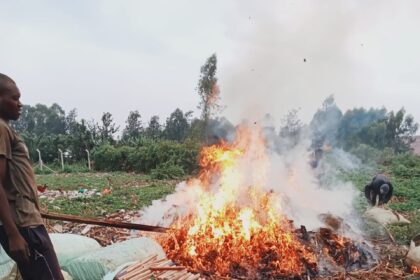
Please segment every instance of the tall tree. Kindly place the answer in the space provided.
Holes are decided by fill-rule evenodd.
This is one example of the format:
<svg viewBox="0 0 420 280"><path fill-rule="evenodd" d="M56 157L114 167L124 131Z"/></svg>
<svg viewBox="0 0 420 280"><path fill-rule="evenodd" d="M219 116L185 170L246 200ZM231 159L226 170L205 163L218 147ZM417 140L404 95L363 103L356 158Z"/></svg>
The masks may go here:
<svg viewBox="0 0 420 280"><path fill-rule="evenodd" d="M101 142L104 143L108 143L112 144L115 143L114 136L115 133L119 131L119 126L117 126L113 120L112 115L112 114L108 112L104 112L101 118L101 124L98 128Z"/></svg>
<svg viewBox="0 0 420 280"><path fill-rule="evenodd" d="M69 149L70 155L72 161L78 161L86 159L86 150L92 150L95 145L94 138L91 131L87 125L85 120L83 118L80 122L76 122L72 129L72 133L68 135L67 144L67 148Z"/></svg>
<svg viewBox="0 0 420 280"><path fill-rule="evenodd" d="M135 111L130 112L128 117L126 121L126 125L123 131L122 137L122 141L128 141L138 139L141 135L143 131L142 121L141 120L141 116L137 109Z"/></svg>
<svg viewBox="0 0 420 280"><path fill-rule="evenodd" d="M289 111L285 117L281 120L281 126L279 132L280 137L281 137L288 140L287 141L289 148L295 146L299 141L303 126L303 124L299 118L298 115L298 110L296 109L292 109L294 110Z"/></svg>
<svg viewBox="0 0 420 280"><path fill-rule="evenodd" d="M155 139L160 139L162 136L162 129L161 125L159 121L159 116L155 115L156 116L152 116L148 124L148 126L146 129L145 133L148 138Z"/></svg>
<svg viewBox="0 0 420 280"><path fill-rule="evenodd" d="M409 115L405 116L405 109L403 108L394 114L395 113L391 111L388 116L386 126L386 139L389 147L391 147L396 153L405 152L410 150L410 145L414 140L414 136L418 128L418 124L414 122L413 116Z"/></svg>
<svg viewBox="0 0 420 280"><path fill-rule="evenodd" d="M217 68L217 59L216 54L212 54L207 60L200 70L200 77L197 90L200 97L200 102L198 108L201 109L201 117L204 122L204 129L207 129L209 119L215 110L221 109L218 103L220 96L220 92L219 88L217 84L216 72ZM205 133L205 130L202 132Z"/></svg>
<svg viewBox="0 0 420 280"><path fill-rule="evenodd" d="M170 116L167 120L166 123L164 133L166 138L170 140L174 140L180 142L185 140L188 135L189 129L189 123L188 119L192 112L187 112L184 116L184 113L178 107Z"/></svg>
<svg viewBox="0 0 420 280"><path fill-rule="evenodd" d="M321 147L325 144L331 145L335 145L336 141L337 131L342 117L342 113L335 103L333 95L329 95L324 101L321 108L317 110L311 121L310 126L312 132L313 146L315 149Z"/></svg>
<svg viewBox="0 0 420 280"><path fill-rule="evenodd" d="M346 150L349 150L356 147L362 143L382 150L386 145L385 140L385 124L387 116L387 112L385 108L377 109L372 108L368 110L361 108L354 108L356 109L347 110L343 116L338 127L337 136L338 144Z"/></svg>

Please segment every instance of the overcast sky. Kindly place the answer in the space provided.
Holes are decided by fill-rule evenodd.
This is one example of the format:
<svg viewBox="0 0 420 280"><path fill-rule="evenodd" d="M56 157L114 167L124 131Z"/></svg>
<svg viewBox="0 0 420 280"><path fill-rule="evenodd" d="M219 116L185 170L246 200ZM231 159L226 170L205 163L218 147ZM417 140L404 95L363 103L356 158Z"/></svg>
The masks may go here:
<svg viewBox="0 0 420 280"><path fill-rule="evenodd" d="M291 109L300 108L300 116L307 122L327 96L333 93L339 107L343 110L355 107L385 107L394 111L403 107L420 122L420 16L420 1L279 1L221 1L180 0L172 1L108 0L38 1L0 0L0 71L13 77L22 91L22 102L32 105L39 103L50 105L56 101L67 111L76 107L80 117L98 120L103 112L111 112L118 123L123 124L130 110L139 110L146 123L152 115L158 114L163 122L177 106L184 111L193 110L197 112L198 96L195 90L198 80L200 67L213 52L218 56L218 75L222 101L226 108L223 114L235 121L245 117L257 120L265 113L271 113L277 121Z"/></svg>

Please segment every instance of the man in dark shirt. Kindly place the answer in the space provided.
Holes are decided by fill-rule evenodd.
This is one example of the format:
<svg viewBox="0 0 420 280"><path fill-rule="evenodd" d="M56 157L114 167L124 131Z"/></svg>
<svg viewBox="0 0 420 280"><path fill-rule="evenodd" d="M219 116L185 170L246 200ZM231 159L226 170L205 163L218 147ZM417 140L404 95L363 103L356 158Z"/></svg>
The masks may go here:
<svg viewBox="0 0 420 280"><path fill-rule="evenodd" d="M18 120L22 106L20 99L20 92L13 80L6 75L0 74L0 243L9 256L15 261L24 280L31 279L38 280L63 279L55 252L41 217L34 175L26 146L22 140L12 129L9 125L9 120Z"/></svg>
<svg viewBox="0 0 420 280"><path fill-rule="evenodd" d="M391 199L393 191L393 187L390 181L386 176L382 174L378 174L373 178L371 183L365 186L365 195L371 205L373 206L385 204Z"/></svg>

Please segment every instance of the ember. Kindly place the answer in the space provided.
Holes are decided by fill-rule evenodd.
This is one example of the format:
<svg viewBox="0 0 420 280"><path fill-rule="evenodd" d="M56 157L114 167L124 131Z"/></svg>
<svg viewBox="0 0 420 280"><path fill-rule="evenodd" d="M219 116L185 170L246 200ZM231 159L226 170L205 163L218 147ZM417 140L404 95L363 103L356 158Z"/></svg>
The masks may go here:
<svg viewBox="0 0 420 280"><path fill-rule="evenodd" d="M365 255L351 240L338 236L329 230L323 228L317 236L309 232L303 227L297 233L293 225L282 212L282 195L269 190L266 175L270 166L264 141L259 130L253 132L245 128L238 130L237 140L231 145L224 143L202 149L200 164L202 169L199 178L190 182L190 187L201 189L202 195L195 211L187 217L182 218L170 229L168 234L160 240L169 258L193 271L220 276L226 276L244 279L262 279L292 277L299 279L305 275L318 275L317 257L322 254L329 257L336 265L351 268L358 262L364 262L361 257ZM317 247L322 244L322 251Z"/></svg>

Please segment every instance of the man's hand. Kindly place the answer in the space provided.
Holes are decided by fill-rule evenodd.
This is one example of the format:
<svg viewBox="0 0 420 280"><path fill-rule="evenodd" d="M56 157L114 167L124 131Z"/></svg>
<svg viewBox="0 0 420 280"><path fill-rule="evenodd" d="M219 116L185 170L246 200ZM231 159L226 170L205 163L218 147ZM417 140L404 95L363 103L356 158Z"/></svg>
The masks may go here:
<svg viewBox="0 0 420 280"><path fill-rule="evenodd" d="M24 238L19 234L21 233L16 233L10 236L9 237L9 251L10 255L14 260L18 262L25 261L25 262L29 261L30 253L30 251L27 243Z"/></svg>

